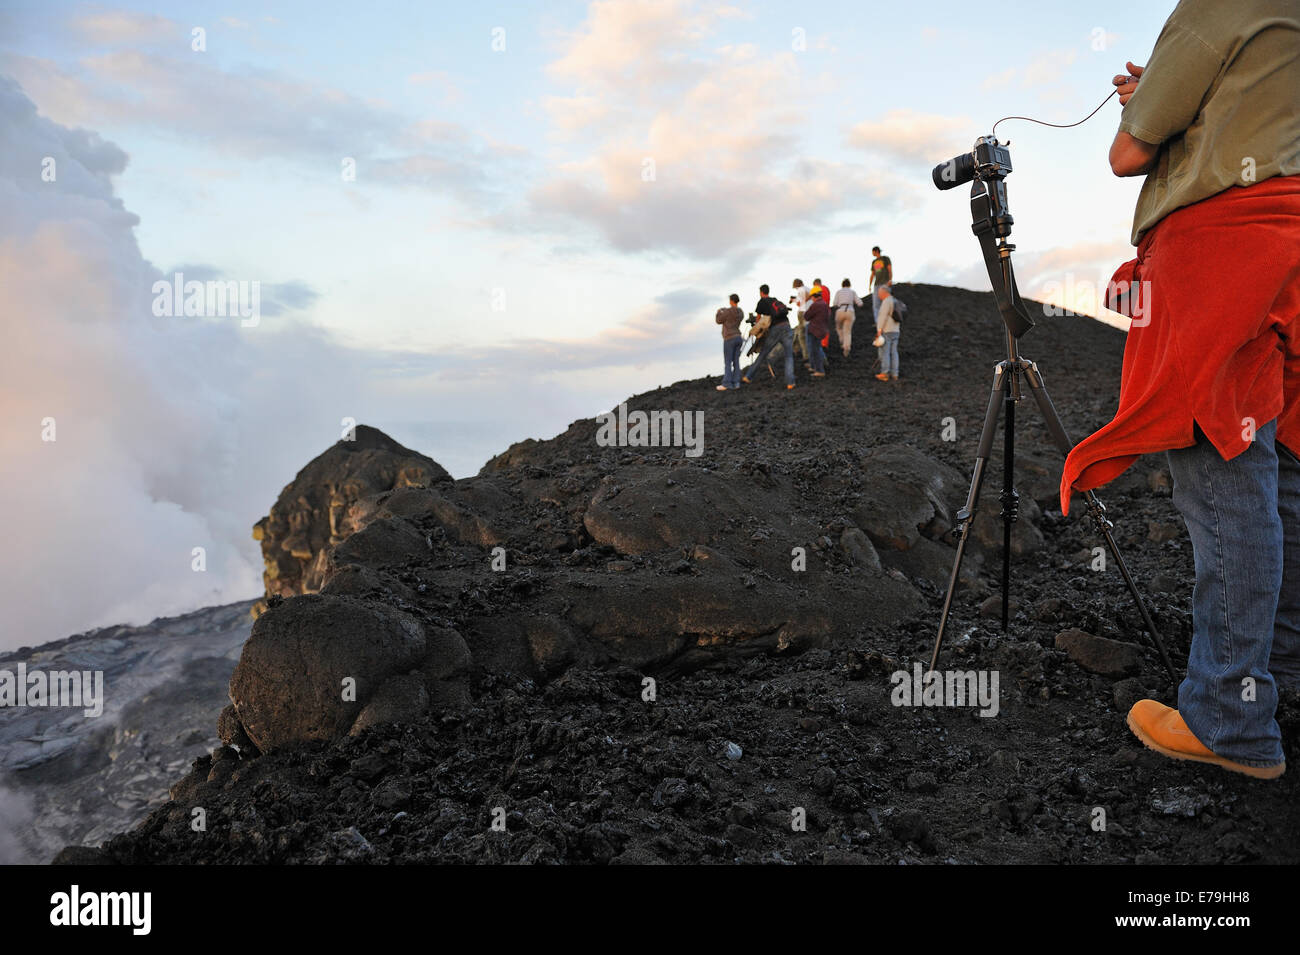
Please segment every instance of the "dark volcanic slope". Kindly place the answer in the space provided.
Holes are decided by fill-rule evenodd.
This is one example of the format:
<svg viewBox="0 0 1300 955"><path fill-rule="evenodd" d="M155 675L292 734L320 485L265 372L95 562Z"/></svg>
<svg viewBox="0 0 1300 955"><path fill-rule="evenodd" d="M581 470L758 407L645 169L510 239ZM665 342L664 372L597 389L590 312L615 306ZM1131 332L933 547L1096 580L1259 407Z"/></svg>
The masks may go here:
<svg viewBox="0 0 1300 955"><path fill-rule="evenodd" d="M827 582L816 585L832 626L824 645L801 653L724 657L711 669L658 669L657 700L642 701L642 670L626 666L570 668L558 678L482 676L467 712L380 727L355 738L288 748L250 760L223 749L172 790L175 801L105 848L109 859L146 862L312 861L1027 862L1300 862L1297 772L1272 785L1165 760L1140 748L1124 727L1124 711L1140 695L1173 696L1151 651L1141 651L1123 680L1088 673L1054 646L1057 633L1073 628L1135 642L1134 610L1115 568L1091 570L1096 537L1083 514L1062 521L1053 499L1060 463L1031 402L1019 414L1025 521L1012 584L1017 607L1008 636L978 610L995 585L991 558L959 594L944 666L999 672L1002 710L992 719L971 710L893 707L889 672L929 658L948 551L879 551L886 572L865 574L842 554L843 533L873 501L890 499L890 472L865 465L879 446L906 444L968 475L995 362L1003 356L1003 333L990 296L931 286L898 287L913 309L902 339L902 384L875 382L869 346L815 381L801 368L794 392L765 377L738 392L717 393L714 379L677 383L631 400L632 407L706 410L706 448L699 459L684 459L680 449L598 449L595 421L579 421L554 440L518 444L455 489L461 500L502 500L501 520L535 528L508 575L459 590L443 601L445 624L472 632L476 620L508 610L530 613L551 598L538 579L561 582L560 572L667 584L707 573L690 547L638 556L595 544L576 518L607 474L622 483L656 468L708 468L740 494L776 495L770 524L815 526L810 561ZM1148 459L1103 493L1133 572L1149 595L1176 660L1184 660L1190 628L1191 554L1158 459ZM1089 319L1045 318L1022 344L1040 366L1068 428L1079 437L1107 421L1114 408L1124 335ZM762 597L779 570L776 556L733 589L737 614ZM1293 760L1300 712L1292 698L1279 714ZM646 600L629 584L627 614L647 613ZM207 809L207 832L190 831L191 806ZM1000 476L994 466L983 498L995 510ZM482 552L441 563L445 580ZM791 831L795 809L806 812L807 830ZM491 829L495 807L504 811L505 832ZM956 441L943 440L948 417L956 427ZM913 609L882 614L882 602ZM900 604L895 585L916 594Z"/></svg>

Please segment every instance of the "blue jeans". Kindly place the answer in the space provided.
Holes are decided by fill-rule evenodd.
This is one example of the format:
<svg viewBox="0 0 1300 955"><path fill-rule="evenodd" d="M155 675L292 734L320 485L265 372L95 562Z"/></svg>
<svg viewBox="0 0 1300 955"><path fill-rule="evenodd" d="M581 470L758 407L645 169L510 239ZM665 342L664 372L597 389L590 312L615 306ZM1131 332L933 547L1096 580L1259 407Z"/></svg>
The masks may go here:
<svg viewBox="0 0 1300 955"><path fill-rule="evenodd" d="M1215 754L1251 766L1272 766L1284 761L1280 731L1276 721L1277 681L1294 684L1300 671L1300 465L1275 447L1276 421L1259 428L1249 448L1227 462L1197 428L1195 445L1167 452L1173 483L1173 499L1187 526L1194 551L1193 634L1186 678L1178 690L1178 710L1194 735Z"/></svg>
<svg viewBox="0 0 1300 955"><path fill-rule="evenodd" d="M806 340L812 371L823 373L825 372L825 355L820 338L816 337L812 331L808 330L806 333Z"/></svg>
<svg viewBox="0 0 1300 955"><path fill-rule="evenodd" d="M772 325L764 336L762 348L755 362L751 364L746 372L746 377L752 378L755 369L766 363L770 351L778 344L783 345L785 380L787 385L795 384L794 373L793 336L791 327L787 322Z"/></svg>
<svg viewBox="0 0 1300 955"><path fill-rule="evenodd" d="M724 340L724 373L721 384L730 389L738 388L740 376L739 360L744 338L739 336Z"/></svg>
<svg viewBox="0 0 1300 955"><path fill-rule="evenodd" d="M889 283L872 289L871 297L873 321L878 319L878 315L881 305L881 301L878 296L880 288L890 289Z"/></svg>
<svg viewBox="0 0 1300 955"><path fill-rule="evenodd" d="M899 374L899 361L898 344L900 331L883 333L884 344L880 347L882 372L896 378Z"/></svg>

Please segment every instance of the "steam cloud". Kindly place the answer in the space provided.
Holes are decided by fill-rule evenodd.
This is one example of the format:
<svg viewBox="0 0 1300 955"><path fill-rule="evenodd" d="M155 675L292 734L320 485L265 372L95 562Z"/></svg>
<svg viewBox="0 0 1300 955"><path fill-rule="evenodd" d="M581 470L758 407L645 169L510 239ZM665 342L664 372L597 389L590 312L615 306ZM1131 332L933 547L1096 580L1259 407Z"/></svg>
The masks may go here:
<svg viewBox="0 0 1300 955"><path fill-rule="evenodd" d="M309 289L288 283L256 328L241 328L238 319L155 318L150 310L152 286L164 273L143 258L132 231L138 220L115 195L110 177L126 168L127 154L92 132L64 127L44 118L12 79L0 77L0 279L4 294L3 346L0 350L0 495L7 503L6 552L0 564L0 650L48 641L93 626L135 621L257 595L261 565L249 529L300 464L339 436L337 407L359 415L367 405L367 376L352 373L362 356L333 344L308 326L273 317L313 297ZM206 550L206 572L191 569L196 546ZM56 441L41 440L45 419L54 419ZM54 182L41 177L52 167Z"/></svg>

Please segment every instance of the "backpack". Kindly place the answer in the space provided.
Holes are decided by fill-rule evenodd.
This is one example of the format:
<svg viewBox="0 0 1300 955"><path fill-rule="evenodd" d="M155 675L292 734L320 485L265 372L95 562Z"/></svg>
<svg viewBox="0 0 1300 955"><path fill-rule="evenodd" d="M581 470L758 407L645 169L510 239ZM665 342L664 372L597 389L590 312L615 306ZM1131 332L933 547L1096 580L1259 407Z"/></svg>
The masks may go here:
<svg viewBox="0 0 1300 955"><path fill-rule="evenodd" d="M774 297L769 297L772 304L773 311L772 320L777 323L787 319L789 310L787 305Z"/></svg>
<svg viewBox="0 0 1300 955"><path fill-rule="evenodd" d="M907 305L901 300L894 296L894 306L892 315L895 321L902 324L907 317L909 310Z"/></svg>

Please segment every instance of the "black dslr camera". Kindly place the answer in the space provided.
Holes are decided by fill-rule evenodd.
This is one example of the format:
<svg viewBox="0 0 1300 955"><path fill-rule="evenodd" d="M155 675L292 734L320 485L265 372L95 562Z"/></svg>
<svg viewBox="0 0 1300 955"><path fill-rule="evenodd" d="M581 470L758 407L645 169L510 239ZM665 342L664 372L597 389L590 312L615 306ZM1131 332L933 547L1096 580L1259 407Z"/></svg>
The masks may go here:
<svg viewBox="0 0 1300 955"><path fill-rule="evenodd" d="M946 190L971 181L978 176L981 180L1002 179L1013 170L1008 146L1000 143L994 136L977 138L972 152L960 155L934 167L931 178L938 189Z"/></svg>

